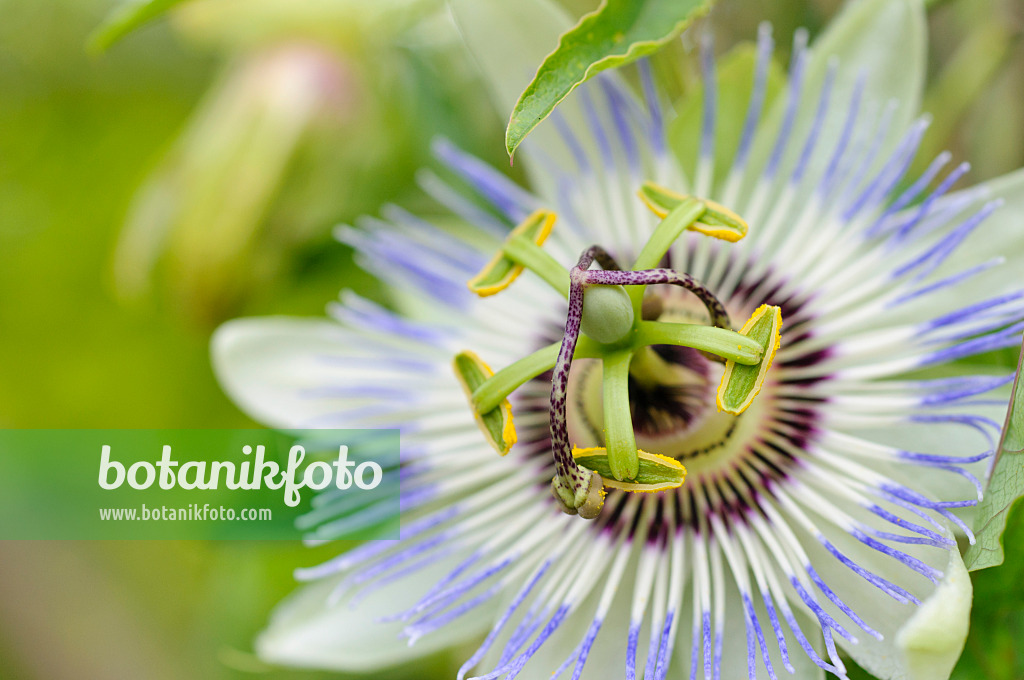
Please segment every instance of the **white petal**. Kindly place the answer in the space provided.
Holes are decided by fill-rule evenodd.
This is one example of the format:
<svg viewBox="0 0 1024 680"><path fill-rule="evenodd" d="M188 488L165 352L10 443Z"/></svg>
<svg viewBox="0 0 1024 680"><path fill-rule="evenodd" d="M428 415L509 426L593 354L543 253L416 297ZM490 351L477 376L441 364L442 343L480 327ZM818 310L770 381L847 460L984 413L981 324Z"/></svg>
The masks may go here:
<svg viewBox="0 0 1024 680"><path fill-rule="evenodd" d="M825 677L825 672L815 664L799 645L780 614L780 622L786 637L788 657L795 670L791 675L783 665L779 646L766 609L759 594L755 592L752 596L756 615L766 641L773 669L777 677L792 680L820 680ZM724 630L721 673L720 678L747 678L747 636L742 599L730 580L726 601L726 625ZM689 676L692 660L692 618L686 615L676 643L674 668L681 678ZM825 659L819 624L794 606L793 614L805 636L821 657ZM755 639L755 667L757 680L768 680L769 676L762 659L762 652ZM701 656L698 660L698 678L703 678L703 661ZM688 609L691 605L687 602L684 606Z"/></svg>
<svg viewBox="0 0 1024 680"><path fill-rule="evenodd" d="M901 131L918 110L925 76L927 38L924 5L918 0L862 0L849 3L812 47L808 70L809 91L819 90L830 59L836 56L840 61L841 67L836 84L835 95L850 91L862 73L865 80L865 101L885 102L894 99L900 103L895 122Z"/></svg>
<svg viewBox="0 0 1024 680"><path fill-rule="evenodd" d="M839 139L850 105L852 94L859 79L864 79L860 123L869 104L877 111L895 100L896 106L884 149L891 150L918 110L925 75L926 57L926 17L920 0L863 0L849 4L814 43L809 54L800 106L782 165L781 176L787 176L803 147L814 120L818 100L830 61L838 59L839 66L831 96L831 105L805 176L811 178L820 177L831 158ZM750 168L759 172L770 154L785 111L787 96L780 93L767 116L757 140Z"/></svg>
<svg viewBox="0 0 1024 680"><path fill-rule="evenodd" d="M857 564L915 595L923 605L900 604L841 564L818 545L806 541L804 545L817 572L848 606L885 638L880 641L862 631L829 602L823 601L821 605L858 638L858 644L851 644L837 636L836 642L861 666L882 680L916 680L925 676L916 675L920 663L919 652L924 643L917 633L924 625L921 612L938 618L935 624L960 632L960 642L943 661L950 669L959 655L969 618L970 586L965 571L962 578L958 575L964 568L958 552L929 546L898 544L893 547L946 574L937 587L919 574L894 559L863 545L844 533L832 529L827 534L828 539ZM915 516L890 508L897 514L919 522ZM963 587L967 588L967 605L963 603ZM935 676L934 680L942 680L947 676Z"/></svg>
<svg viewBox="0 0 1024 680"><path fill-rule="evenodd" d="M906 422L893 427L859 430L851 430L851 434L874 442L912 452L962 457L980 454L992 448L980 432L957 423L920 423ZM935 500L942 501L968 500L976 497L976 491L971 482L957 474L935 467L908 464L900 465L893 464L884 466L876 465L878 471ZM961 410L984 417L1001 424L1006 416L1006 402L999 405L984 405ZM977 462L959 465L984 483L991 465L991 457ZM1008 401L1008 389L992 393L991 397Z"/></svg>
<svg viewBox="0 0 1024 680"><path fill-rule="evenodd" d="M300 589L275 609L267 628L256 639L256 651L264 661L290 666L364 672L408 662L467 640L482 633L494 615L494 606L483 605L450 624L424 637L411 646L400 635L405 622L380 623L377 618L399 612L415 603L435 583L453 568L464 555L460 555L423 569L370 594L352 607L344 600L332 606L328 604L328 598L339 578L326 579Z"/></svg>
<svg viewBox="0 0 1024 680"><path fill-rule="evenodd" d="M972 232L931 278L936 279L956 273L996 257L1006 257L1005 264L966 281L964 285L949 290L956 303L975 301L983 297L993 297L1006 291L1022 288L1019 274L1024 268L1024 230L1021 219L1024 214L1024 169L1012 173L971 188L966 191L979 196L960 213L963 218L974 213L990 200L1002 199L1005 203ZM966 192L960 192L945 199L944 203L958 200Z"/></svg>
<svg viewBox="0 0 1024 680"><path fill-rule="evenodd" d="M941 680L948 678L963 649L968 630L973 591L970 578L959 552L954 550L950 552L950 557L945 576L932 596L921 605L916 612L897 634L896 643L902 654L908 680Z"/></svg>
<svg viewBox="0 0 1024 680"><path fill-rule="evenodd" d="M572 20L561 8L545 0L522 0L513 4L496 0L453 0L449 5L466 44L483 72L492 100L501 115L508 115L546 56L557 47L559 35L572 26Z"/></svg>
<svg viewBox="0 0 1024 680"><path fill-rule="evenodd" d="M228 322L217 330L211 342L212 364L218 380L231 399L256 420L275 427L302 427L318 416L329 412L329 406L321 400L304 398L301 391L324 383L326 371L322 356L344 356L347 352L344 330L336 324L325 320L308 320L279 318L244 319ZM340 384L344 384L344 369L337 370Z"/></svg>

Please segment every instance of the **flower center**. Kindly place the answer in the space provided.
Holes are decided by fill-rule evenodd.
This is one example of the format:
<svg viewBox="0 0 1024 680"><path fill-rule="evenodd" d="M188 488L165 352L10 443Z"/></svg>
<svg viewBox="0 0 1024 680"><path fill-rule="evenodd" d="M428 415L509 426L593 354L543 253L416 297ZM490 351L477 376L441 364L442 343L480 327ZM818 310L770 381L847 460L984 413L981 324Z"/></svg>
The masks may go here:
<svg viewBox="0 0 1024 680"><path fill-rule="evenodd" d="M631 372L628 384L629 413L639 449L681 460L692 457L688 442L716 412L713 405L716 382L712 383L708 376L712 371L711 363L696 351L688 348L658 346L647 350L644 363L658 363L658 373L639 376ZM570 376L567 415L570 440L580 447L606 446L601 362L596 360L581 360ZM721 369L717 368L716 372L720 377Z"/></svg>
<svg viewBox="0 0 1024 680"><path fill-rule="evenodd" d="M636 354L631 365L629 385L629 407L638 449L673 458L685 464L690 474L720 468L733 459L739 448L736 444L752 436L764 410L764 402L758 398L742 415L725 414L714 407L716 389L724 371L723 365L709 359L693 348L668 345L654 345ZM601 362L584 358L575 364L569 383L567 417L570 439L579 447L605 447ZM644 299L645 319L681 323L708 323L707 313L690 295L648 292Z"/></svg>
<svg viewBox="0 0 1024 680"><path fill-rule="evenodd" d="M496 374L471 351L457 354L454 366L482 430L500 454L505 455L516 441L508 395L523 383L549 370L552 376L549 415L552 453L555 465L552 493L565 512L593 519L601 511L605 487L634 491L655 492L680 487L687 473L679 461L722 449L735 427L735 419L716 412L738 415L749 407L760 390L780 341L780 308L764 305L758 308L739 332L734 331L726 308L703 284L682 272L655 268L685 229L733 242L744 236L748 227L737 215L717 204L682 196L648 183L639 195L663 219L628 270L598 245L587 249L568 272L541 247L554 225L554 213L539 210L514 229L493 259L469 283L470 289L485 297L505 289L528 268L569 299L563 340L540 349ZM673 285L676 296L646 290L650 285ZM573 360L590 360L590 368L570 372ZM719 381L714 396L718 412L709 409L712 379Z"/></svg>

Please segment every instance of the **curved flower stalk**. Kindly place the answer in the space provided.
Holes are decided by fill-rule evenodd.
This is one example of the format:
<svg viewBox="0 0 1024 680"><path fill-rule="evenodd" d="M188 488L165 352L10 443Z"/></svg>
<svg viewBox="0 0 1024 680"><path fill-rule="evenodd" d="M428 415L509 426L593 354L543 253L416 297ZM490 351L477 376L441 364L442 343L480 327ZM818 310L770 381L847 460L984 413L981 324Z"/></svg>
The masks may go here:
<svg viewBox="0 0 1024 680"><path fill-rule="evenodd" d="M214 342L215 365L228 392L258 419L290 427L399 427L403 435L402 541L368 543L296 574L310 584L280 608L257 644L265 660L295 665L368 672L462 642L476 645L458 678L796 678L846 677L845 654L880 678L948 678L966 635L972 590L953 533L971 534L957 513L975 503L1006 401L998 391L1011 376L942 374L938 368L981 352L1017 344L1024 321L1024 296L1000 264L1024 256L1018 212L1024 207L1024 178L1018 175L967 191L949 192L966 168L947 169L943 154L919 177L904 177L927 123L913 118L924 65L923 14L918 2L865 0L848 9L810 50L798 32L785 88L770 102L765 85L774 42L768 26L761 30L744 111L716 111L718 94L734 84L718 79L710 44L704 43L699 155L693 163L678 162L666 140L670 120L645 69L641 102L613 76L586 87L523 146L534 193L443 141L436 155L492 208L486 211L433 175L424 175L423 187L473 227L465 241L393 206L373 232L342 229L339 236L359 249L365 265L394 287L405 313L393 313L348 292L330 310L332 321L244 320L223 326ZM552 373L565 337L575 335L565 305L572 277L621 283L610 262L636 262L660 221L635 194L648 182L672 192L706 198L744 217L750 233L736 243L713 241L696 232L667 240L665 259L637 267L685 273L720 300L729 318L749 318L763 303L781 308L781 345L757 397L741 415L718 412L714 387L727 369L671 335L604 371L585 327L578 339L565 389L565 430L572 446L605 449L625 411L622 400L608 412L606 394L624 396L636 449L676 460L687 468L685 484L639 495L610 487L593 522L567 516L551 493L553 440ZM454 11L503 108L509 109L522 84L506 80L520 59L537 64L558 33L558 13L541 0L508 3L456 0ZM705 305L683 288L658 285L630 303L637 321L715 330ZM533 231L509 250L510 230L541 210L560 215L545 242ZM594 243L608 252L597 268L570 266ZM495 377L517 362L522 375L483 395L477 391ZM614 345L616 311L595 322L594 334ZM469 347L479 359L463 361L466 391L452 373L452 357ZM468 281L506 289L482 299L466 289ZM515 441L504 435L514 413ZM475 418L492 419L482 435Z"/></svg>

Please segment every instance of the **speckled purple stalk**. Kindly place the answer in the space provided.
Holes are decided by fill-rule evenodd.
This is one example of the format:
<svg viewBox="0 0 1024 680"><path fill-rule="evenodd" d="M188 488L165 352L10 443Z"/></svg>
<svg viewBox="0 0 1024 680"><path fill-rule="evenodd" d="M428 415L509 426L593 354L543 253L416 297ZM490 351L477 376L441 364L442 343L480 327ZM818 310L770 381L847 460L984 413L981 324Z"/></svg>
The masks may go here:
<svg viewBox="0 0 1024 680"><path fill-rule="evenodd" d="M730 319L724 306L710 290L694 278L670 269L650 269L635 271L605 271L595 270L582 272L582 284L621 285L644 285L667 284L680 286L696 295L706 307L713 325L722 328L732 330Z"/></svg>
<svg viewBox="0 0 1024 680"><path fill-rule="evenodd" d="M586 271L595 260L603 267L615 270L608 273L619 273L619 265L602 247L594 245L581 254L577 265L570 270L570 286L566 326L559 353L553 370L550 403L550 423L551 443L556 469L556 475L569 483L575 492L589 485L590 475L579 467L572 456L567 427L566 404L569 371L579 336L583 305L583 281L590 272Z"/></svg>
<svg viewBox="0 0 1024 680"><path fill-rule="evenodd" d="M566 325L558 356L553 370L550 403L550 427L552 451L556 468L556 475L564 481L568 481L574 492L589 483L589 477L576 464L572 456L568 435L566 409L567 387L571 363L580 332L583 304L583 287L581 281L581 273L588 268L595 258L589 248L580 258L577 265L570 272L570 285Z"/></svg>
<svg viewBox="0 0 1024 680"><path fill-rule="evenodd" d="M605 270L614 271L620 271L622 268L614 258L605 250L601 246L593 245L582 254L577 267L578 269L584 261L584 258L590 258L586 266L582 268L583 272L587 270L592 262L597 262L597 264Z"/></svg>

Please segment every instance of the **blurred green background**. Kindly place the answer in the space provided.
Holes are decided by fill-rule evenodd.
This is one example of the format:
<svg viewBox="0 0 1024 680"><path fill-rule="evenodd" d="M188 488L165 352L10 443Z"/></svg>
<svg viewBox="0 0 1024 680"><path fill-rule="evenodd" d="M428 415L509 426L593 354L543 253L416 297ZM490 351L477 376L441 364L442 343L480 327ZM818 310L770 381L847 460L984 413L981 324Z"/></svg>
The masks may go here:
<svg viewBox="0 0 1024 680"><path fill-rule="evenodd" d="M440 133L504 168L502 112L490 110L438 1L197 0L170 19L142 28L102 55L86 53L87 37L112 7L110 0L0 0L0 422L5 427L242 427L254 425L219 392L209 365L207 344L218 322L238 315L287 314L317 316L343 286L380 297L373 280L352 265L350 251L330 239L330 228L391 201L427 213L435 208L415 189L415 170L429 163L429 140ZM250 643L275 603L292 589L291 570L344 549L335 545L314 551L285 543L93 542L0 542L0 677L37 680L133 678L319 678L333 675L267 668L250 654ZM926 108L936 115L923 156L948 148L973 162L972 182L1024 166L1024 7L1019 0L950 0L931 3L931 69ZM975 626L955 677L1015 680L1024 677L1019 641L1024 639L1024 524L1020 511L1011 521L1006 567L976 574ZM722 47L753 37L760 19L773 20L779 37L802 25L816 32L839 7L838 0L722 0L711 17ZM462 651L390 677L450 677ZM661 56L678 68L680 88L694 76L690 57L675 46ZM597 2L565 0L576 16Z"/></svg>

